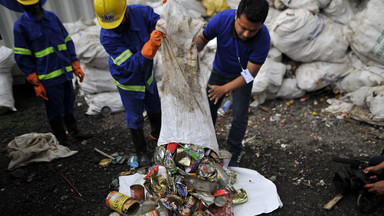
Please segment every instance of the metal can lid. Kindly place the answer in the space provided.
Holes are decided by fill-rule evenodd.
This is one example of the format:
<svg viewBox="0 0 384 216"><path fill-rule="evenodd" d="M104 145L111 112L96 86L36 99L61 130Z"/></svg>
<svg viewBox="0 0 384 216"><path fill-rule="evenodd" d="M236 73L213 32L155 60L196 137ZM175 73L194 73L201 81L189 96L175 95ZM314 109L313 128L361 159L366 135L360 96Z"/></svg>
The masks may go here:
<svg viewBox="0 0 384 216"><path fill-rule="evenodd" d="M228 200L225 196L219 196L215 198L214 201L215 205L219 207L221 207L225 206Z"/></svg>

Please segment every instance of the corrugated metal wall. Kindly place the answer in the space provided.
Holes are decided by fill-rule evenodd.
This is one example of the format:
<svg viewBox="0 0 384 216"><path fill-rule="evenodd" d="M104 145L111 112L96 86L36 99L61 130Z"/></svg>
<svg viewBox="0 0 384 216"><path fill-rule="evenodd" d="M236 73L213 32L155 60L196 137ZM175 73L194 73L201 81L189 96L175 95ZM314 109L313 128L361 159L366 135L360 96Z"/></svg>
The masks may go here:
<svg viewBox="0 0 384 216"><path fill-rule="evenodd" d="M82 17L87 20L95 18L95 14L93 4L93 0L47 0L43 7L44 9L49 10L55 12L60 19L63 23L68 22L74 22L78 20ZM18 13L10 10L1 5L0 6L0 32L2 36L3 40L0 40L0 45L4 45L10 48L13 48L13 25L14 23L22 13Z"/></svg>

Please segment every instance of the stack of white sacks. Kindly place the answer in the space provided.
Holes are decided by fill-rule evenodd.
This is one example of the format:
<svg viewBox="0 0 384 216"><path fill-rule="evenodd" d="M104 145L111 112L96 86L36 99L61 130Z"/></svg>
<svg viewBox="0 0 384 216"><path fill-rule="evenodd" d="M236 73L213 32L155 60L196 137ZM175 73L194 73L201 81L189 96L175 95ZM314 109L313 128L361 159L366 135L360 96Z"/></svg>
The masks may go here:
<svg viewBox="0 0 384 216"><path fill-rule="evenodd" d="M380 0L268 0L270 7L268 18L265 23L270 31L272 45L268 58L255 79L253 89L253 107L262 104L265 100L278 98L287 99L293 99L301 97L308 92L316 91L329 85L335 85L345 96L337 100L333 99L328 101L331 105L324 110L332 113L347 112L355 119L373 124L384 125L384 33L383 13L384 7L384 2ZM98 114L104 106L108 106L114 112L122 111L123 109L116 87L109 72L108 61L108 56L99 42L100 29L96 20L87 22L80 21L66 24L66 28L74 40L79 58L86 76L81 86L85 94L86 100L89 106L88 114ZM211 70L216 46L216 42L212 40L200 54L201 71L203 70L207 80ZM196 0L179 0L180 4L203 19L206 14L201 2ZM152 6L157 13L161 14L162 2L157 0L148 1L136 0L129 3L144 4ZM291 59L301 64L293 74L288 75L291 65L287 65L282 62L283 53ZM155 59L155 68L160 86L161 84L161 52ZM237 8L239 0L226 0L231 8Z"/></svg>

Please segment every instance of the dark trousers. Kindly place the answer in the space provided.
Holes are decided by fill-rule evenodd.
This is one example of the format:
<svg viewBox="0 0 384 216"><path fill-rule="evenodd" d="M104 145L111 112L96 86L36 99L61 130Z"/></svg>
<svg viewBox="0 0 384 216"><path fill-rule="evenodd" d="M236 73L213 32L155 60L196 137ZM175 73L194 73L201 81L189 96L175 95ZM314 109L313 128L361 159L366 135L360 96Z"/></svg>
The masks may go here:
<svg viewBox="0 0 384 216"><path fill-rule="evenodd" d="M75 95L73 87L72 81L68 81L61 84L53 86L47 87L45 87L47 93L48 101L44 100L46 107L46 111L48 119L49 120L51 120L57 118L62 118L67 115L73 113L74 107Z"/></svg>
<svg viewBox="0 0 384 216"><path fill-rule="evenodd" d="M237 89L233 90L232 95L233 99L232 104L233 104L232 113L232 124L227 141L227 144L230 152L235 155L239 156L243 149L242 141L244 137L247 128L248 120L248 111L250 103L252 86L254 82L251 82L246 85ZM237 78L237 76L230 76L221 74L214 70L212 70L208 83L208 84L213 85L223 85ZM214 101L209 101L209 104L213 122L215 124L217 117L217 112L222 102L224 97L219 99L219 101L215 106ZM207 95L208 93L209 87L207 87Z"/></svg>

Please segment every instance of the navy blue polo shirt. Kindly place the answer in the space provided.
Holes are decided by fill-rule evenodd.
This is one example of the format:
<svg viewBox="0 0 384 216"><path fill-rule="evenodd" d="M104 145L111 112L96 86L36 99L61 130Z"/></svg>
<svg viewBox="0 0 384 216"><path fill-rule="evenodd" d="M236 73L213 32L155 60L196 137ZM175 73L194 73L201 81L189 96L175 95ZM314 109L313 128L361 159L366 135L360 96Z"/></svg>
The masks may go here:
<svg viewBox="0 0 384 216"><path fill-rule="evenodd" d="M242 67L245 69L249 60L250 62L257 64L263 64L267 57L270 47L270 36L267 27L263 24L261 28L254 37L246 42L241 41L236 34L234 27L234 24L236 9L230 9L219 13L211 19L203 33L208 40L211 40L217 37L217 45L215 57L213 64L213 68L220 73L227 75L232 75L239 76L242 70L238 58L239 55Z"/></svg>

